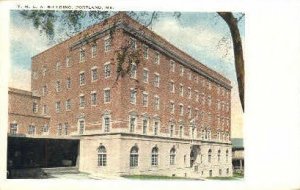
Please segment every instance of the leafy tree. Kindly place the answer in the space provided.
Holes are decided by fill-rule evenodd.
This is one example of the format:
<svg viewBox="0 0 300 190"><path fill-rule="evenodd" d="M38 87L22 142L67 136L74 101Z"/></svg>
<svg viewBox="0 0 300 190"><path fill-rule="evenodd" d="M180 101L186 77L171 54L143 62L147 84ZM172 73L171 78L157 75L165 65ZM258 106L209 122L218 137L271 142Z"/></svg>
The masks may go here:
<svg viewBox="0 0 300 190"><path fill-rule="evenodd" d="M23 18L27 19L32 21L34 27L40 31L41 33L45 33L49 39L50 39L55 43L59 42L63 40L67 37L70 37L91 25L101 21L115 14L115 12L99 11L64 11L42 10L25 10L20 12ZM242 44L240 33L238 27L238 22L245 16L242 13L238 19L230 12L218 12L218 15L225 21L228 26L230 30L233 45L235 65L235 68L237 76L239 95L240 100L243 111L244 111L244 64ZM131 12L126 12L127 14L140 22L146 27L151 27L152 23L160 18L160 12L137 12L129 11ZM126 60L124 53L129 48L123 47L124 52L122 52L117 56L119 60ZM174 12L173 15L175 19L180 19L182 13L178 12ZM130 71L129 66L125 70ZM132 56L132 52L130 55Z"/></svg>

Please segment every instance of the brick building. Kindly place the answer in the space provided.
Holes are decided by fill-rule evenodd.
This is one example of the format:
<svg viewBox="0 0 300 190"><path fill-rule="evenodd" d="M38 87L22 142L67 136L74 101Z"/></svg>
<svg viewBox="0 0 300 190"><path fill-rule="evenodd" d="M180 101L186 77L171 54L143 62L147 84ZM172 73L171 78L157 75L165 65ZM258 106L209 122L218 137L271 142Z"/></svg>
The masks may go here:
<svg viewBox="0 0 300 190"><path fill-rule="evenodd" d="M43 138L80 139L78 165L80 171L103 175L119 175L142 174L171 175L193 177L232 176L230 129L230 98L231 88L230 81L221 75L205 66L123 13L119 13L93 26L71 38L37 55L32 58L32 69L31 92L19 91L15 89L10 89L10 107L19 108L15 111L26 112L26 116L10 112L9 123L11 133L36 138ZM16 106L17 101L28 104L21 107ZM30 120L31 116L35 121Z"/></svg>

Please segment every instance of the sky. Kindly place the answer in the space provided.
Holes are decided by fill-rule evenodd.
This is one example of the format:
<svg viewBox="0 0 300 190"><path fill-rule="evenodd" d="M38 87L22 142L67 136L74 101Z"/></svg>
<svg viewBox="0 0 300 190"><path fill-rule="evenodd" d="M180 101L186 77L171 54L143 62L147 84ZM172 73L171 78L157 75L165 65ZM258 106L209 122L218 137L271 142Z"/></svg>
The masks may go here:
<svg viewBox="0 0 300 190"><path fill-rule="evenodd" d="M151 25L151 29L158 34L177 47L190 55L203 64L220 73L231 81L232 87L232 102L231 125L233 138L243 138L243 115L238 96L236 77L234 65L234 60L230 33L227 24L215 13L200 13L192 12L186 13L182 12L179 19L174 18L172 13L159 13L158 19ZM18 11L11 11L10 18L10 60L11 64L10 71L9 86L12 87L30 90L31 64L31 57L47 49L56 43L50 40L42 33L38 30L34 28L31 21L23 19L20 15ZM239 23L239 29L241 34L242 42L244 42L245 36L245 22L244 18Z"/></svg>

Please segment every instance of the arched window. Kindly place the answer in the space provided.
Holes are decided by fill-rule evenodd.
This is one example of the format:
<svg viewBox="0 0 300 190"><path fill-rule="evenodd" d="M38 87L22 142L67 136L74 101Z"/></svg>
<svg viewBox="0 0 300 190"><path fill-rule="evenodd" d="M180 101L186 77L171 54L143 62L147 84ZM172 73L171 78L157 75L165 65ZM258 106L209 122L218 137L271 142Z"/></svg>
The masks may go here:
<svg viewBox="0 0 300 190"><path fill-rule="evenodd" d="M153 166L157 166L158 164L158 149L159 148L155 147L152 149L151 160L151 165Z"/></svg>
<svg viewBox="0 0 300 190"><path fill-rule="evenodd" d="M220 162L221 152L221 150L218 150L218 162Z"/></svg>
<svg viewBox="0 0 300 190"><path fill-rule="evenodd" d="M98 166L106 166L107 162L107 158L106 149L105 147L101 145L98 149Z"/></svg>
<svg viewBox="0 0 300 190"><path fill-rule="evenodd" d="M137 167L138 165L138 148L139 147L135 146L131 148L130 153L130 167Z"/></svg>
<svg viewBox="0 0 300 190"><path fill-rule="evenodd" d="M226 153L226 162L228 162L228 156L229 152L227 148Z"/></svg>
<svg viewBox="0 0 300 190"><path fill-rule="evenodd" d="M176 151L174 147L170 150L170 165L174 165L175 163L175 161Z"/></svg>
<svg viewBox="0 0 300 190"><path fill-rule="evenodd" d="M212 151L213 150L209 149L208 154L208 161L210 164L211 161L211 157Z"/></svg>

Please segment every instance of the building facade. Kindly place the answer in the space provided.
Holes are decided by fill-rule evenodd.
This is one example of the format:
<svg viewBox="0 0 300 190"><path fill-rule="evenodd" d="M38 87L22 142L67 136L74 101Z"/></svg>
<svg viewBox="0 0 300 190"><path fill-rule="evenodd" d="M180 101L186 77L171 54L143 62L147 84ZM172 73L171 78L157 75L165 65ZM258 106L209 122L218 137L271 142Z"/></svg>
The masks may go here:
<svg viewBox="0 0 300 190"><path fill-rule="evenodd" d="M27 102L42 122L20 125L18 119L10 118L10 126L14 125L18 132L24 132L26 137L34 126L36 133L30 133L29 137L40 136L58 138L80 138L79 158L78 163L80 171L101 175L117 175L148 174L193 177L226 176L232 176L230 129L231 89L230 81L216 72L208 68L123 13L119 13L93 26L73 37L33 57L32 61L31 100Z"/></svg>

